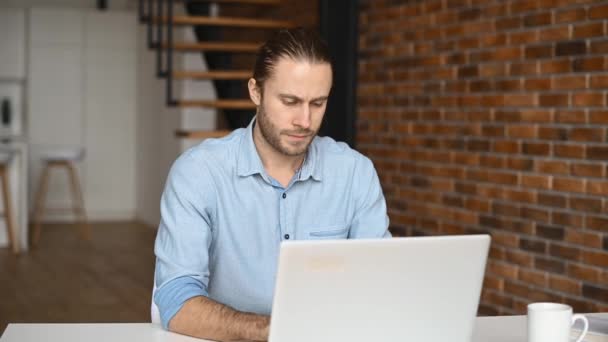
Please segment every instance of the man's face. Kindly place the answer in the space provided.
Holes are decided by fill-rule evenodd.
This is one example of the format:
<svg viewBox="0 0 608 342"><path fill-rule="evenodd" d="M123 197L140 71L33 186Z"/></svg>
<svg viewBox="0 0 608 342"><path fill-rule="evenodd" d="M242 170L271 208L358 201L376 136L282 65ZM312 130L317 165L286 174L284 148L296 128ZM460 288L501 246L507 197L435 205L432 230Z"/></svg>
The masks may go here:
<svg viewBox="0 0 608 342"><path fill-rule="evenodd" d="M263 95L256 86L252 89L250 81L250 94L253 101L258 105L257 124L263 137L273 149L282 154L289 156L299 156L306 153L308 147L320 128L325 111L327 99L332 85L332 72L329 63L318 63L312 64L307 61L296 61L290 58L281 58L277 62L269 78L264 82Z"/></svg>

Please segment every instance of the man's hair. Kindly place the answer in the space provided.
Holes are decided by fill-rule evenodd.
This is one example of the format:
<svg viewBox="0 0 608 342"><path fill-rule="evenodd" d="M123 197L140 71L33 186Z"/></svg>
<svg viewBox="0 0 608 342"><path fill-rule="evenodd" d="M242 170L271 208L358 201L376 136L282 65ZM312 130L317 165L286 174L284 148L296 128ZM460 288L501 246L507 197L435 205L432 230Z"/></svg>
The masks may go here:
<svg viewBox="0 0 608 342"><path fill-rule="evenodd" d="M253 75L259 90L263 91L264 82L270 77L276 64L281 57L288 57L296 61L304 61L312 63L327 63L331 65L331 59L327 45L316 32L303 28L299 27L292 29L282 29L277 32L267 41L262 45L258 51L254 68Z"/></svg>

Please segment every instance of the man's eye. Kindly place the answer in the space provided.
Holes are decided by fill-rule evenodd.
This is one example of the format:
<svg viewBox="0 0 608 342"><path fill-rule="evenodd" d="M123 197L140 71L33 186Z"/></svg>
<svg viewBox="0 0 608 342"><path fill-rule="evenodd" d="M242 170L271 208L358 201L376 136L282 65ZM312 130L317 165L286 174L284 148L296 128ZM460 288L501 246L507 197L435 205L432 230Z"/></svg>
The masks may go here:
<svg viewBox="0 0 608 342"><path fill-rule="evenodd" d="M318 107L324 106L323 105L324 103L322 102L313 102L312 105Z"/></svg>
<svg viewBox="0 0 608 342"><path fill-rule="evenodd" d="M297 102L295 101L283 101L284 104L288 106L292 106L297 104Z"/></svg>

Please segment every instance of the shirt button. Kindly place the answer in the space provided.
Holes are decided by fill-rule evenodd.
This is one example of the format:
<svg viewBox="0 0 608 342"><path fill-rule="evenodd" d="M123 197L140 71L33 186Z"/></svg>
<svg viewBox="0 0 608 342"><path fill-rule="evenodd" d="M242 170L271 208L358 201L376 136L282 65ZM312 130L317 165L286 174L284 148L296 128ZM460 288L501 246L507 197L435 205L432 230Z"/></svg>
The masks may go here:
<svg viewBox="0 0 608 342"><path fill-rule="evenodd" d="M284 237L287 241L288 240L290 239L290 235L289 234L285 234Z"/></svg>
<svg viewBox="0 0 608 342"><path fill-rule="evenodd" d="M283 193L282 196L283 199L287 198L286 197L286 193Z"/></svg>

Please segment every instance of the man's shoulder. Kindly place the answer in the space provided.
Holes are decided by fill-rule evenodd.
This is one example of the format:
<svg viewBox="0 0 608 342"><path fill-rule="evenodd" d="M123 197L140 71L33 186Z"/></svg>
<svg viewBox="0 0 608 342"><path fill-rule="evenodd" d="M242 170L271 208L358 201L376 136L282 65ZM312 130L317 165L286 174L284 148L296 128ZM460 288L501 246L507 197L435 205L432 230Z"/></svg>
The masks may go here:
<svg viewBox="0 0 608 342"><path fill-rule="evenodd" d="M245 129L241 128L234 131L222 138L212 138L206 139L200 143L190 148L181 154L177 161L178 163L195 164L200 166L219 165L226 165L234 161L237 152L239 148L241 139Z"/></svg>
<svg viewBox="0 0 608 342"><path fill-rule="evenodd" d="M323 161L323 164L327 167L333 168L335 165L341 168L348 167L356 167L357 164L365 164L372 165L371 160L367 157L349 146L349 145L343 142L337 141L330 137L316 137L314 141L315 147L320 156Z"/></svg>

